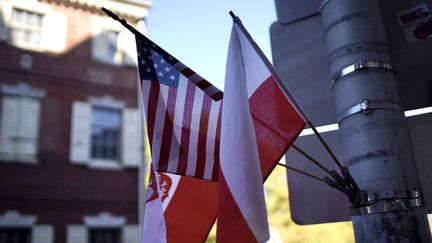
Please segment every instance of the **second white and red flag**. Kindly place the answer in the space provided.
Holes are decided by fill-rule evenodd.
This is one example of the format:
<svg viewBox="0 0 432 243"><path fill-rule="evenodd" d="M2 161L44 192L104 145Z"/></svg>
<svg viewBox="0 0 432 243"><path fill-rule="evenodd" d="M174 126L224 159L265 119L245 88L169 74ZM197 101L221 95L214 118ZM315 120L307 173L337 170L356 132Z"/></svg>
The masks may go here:
<svg viewBox="0 0 432 243"><path fill-rule="evenodd" d="M217 243L240 242L266 242L269 238L269 233L262 181L276 164L282 155L297 137L304 126L303 120L281 90L264 55L253 43L252 39L242 25L239 19L235 16L230 39L227 61L224 99L221 128L220 169L218 188L218 204Z"/></svg>

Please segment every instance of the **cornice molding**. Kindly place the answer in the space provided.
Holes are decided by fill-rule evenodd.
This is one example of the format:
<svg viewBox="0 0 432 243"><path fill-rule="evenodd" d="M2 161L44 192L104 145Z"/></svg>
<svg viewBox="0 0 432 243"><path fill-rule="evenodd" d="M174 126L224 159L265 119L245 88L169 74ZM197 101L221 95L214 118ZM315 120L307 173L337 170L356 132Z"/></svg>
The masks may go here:
<svg viewBox="0 0 432 243"><path fill-rule="evenodd" d="M9 210L11 211L7 211L2 215L0 215L0 227L30 227L36 224L37 218L37 216L31 215L24 215L18 212L19 211Z"/></svg>
<svg viewBox="0 0 432 243"><path fill-rule="evenodd" d="M11 95L29 97L42 99L45 95L45 91L40 89L33 88L29 85L25 83L18 83L20 84L12 85L0 84L0 92L6 94Z"/></svg>
<svg viewBox="0 0 432 243"><path fill-rule="evenodd" d="M108 212L102 212L97 215L93 216L84 216L83 219L85 225L91 227L120 227L126 224L126 217L122 216L115 216Z"/></svg>
<svg viewBox="0 0 432 243"><path fill-rule="evenodd" d="M147 0L43 0L43 1L66 5L75 7L87 10L96 13L103 15L104 14L101 10L101 7L105 7L118 15L118 16L134 23L144 19L144 17L148 16L149 10L151 6L151 1Z"/></svg>

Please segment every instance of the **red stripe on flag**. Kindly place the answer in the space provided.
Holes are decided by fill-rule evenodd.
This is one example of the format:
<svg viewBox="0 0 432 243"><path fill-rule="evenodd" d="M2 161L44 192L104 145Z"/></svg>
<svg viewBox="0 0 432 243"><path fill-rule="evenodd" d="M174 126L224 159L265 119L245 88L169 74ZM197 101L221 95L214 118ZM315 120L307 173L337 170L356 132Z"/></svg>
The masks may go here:
<svg viewBox="0 0 432 243"><path fill-rule="evenodd" d="M282 92L273 77L268 77L258 88L249 99L250 107L254 124L261 164L261 169L263 173L263 177L267 178L270 173L289 147L305 126L303 119L299 116L297 112Z"/></svg>
<svg viewBox="0 0 432 243"><path fill-rule="evenodd" d="M155 125L155 121L157 109L157 105L158 101L160 88L159 83L151 81L144 81L147 82L151 82L150 90L148 100L147 123L148 135L150 144L152 144L153 138L153 134Z"/></svg>
<svg viewBox="0 0 432 243"><path fill-rule="evenodd" d="M225 212L222 214L218 215L217 231L216 238L217 236L216 242L220 243L241 242L257 242L257 241L249 226L245 220L229 189L222 172L219 174L218 189L218 195L223 198L223 204L218 204L219 212ZM221 199L218 200L221 202Z"/></svg>
<svg viewBox="0 0 432 243"><path fill-rule="evenodd" d="M221 117L222 107L223 103L221 103L219 110L219 114L217 124L215 140L214 157L214 161L212 175L212 181L216 181L218 180L219 172L220 158L219 160L220 146L220 137L221 121Z"/></svg>
<svg viewBox="0 0 432 243"><path fill-rule="evenodd" d="M196 73L189 68L186 68L182 70L181 73L187 77L189 77L194 74Z"/></svg>
<svg viewBox="0 0 432 243"><path fill-rule="evenodd" d="M222 99L223 97L223 92L220 91L211 96L212 99L216 101L218 101Z"/></svg>
<svg viewBox="0 0 432 243"><path fill-rule="evenodd" d="M198 87L203 90L204 90L209 87L213 85L207 81L208 80L203 79L200 81L195 83L197 86Z"/></svg>
<svg viewBox="0 0 432 243"><path fill-rule="evenodd" d="M198 140L197 157L197 161L196 165L195 176L198 178L203 178L206 164L206 155L207 133L209 120L209 116L211 107L211 100L208 96L204 95L201 110L201 114L199 132Z"/></svg>
<svg viewBox="0 0 432 243"><path fill-rule="evenodd" d="M158 166L157 170L162 171L167 171L171 146L171 142L173 133L173 128L174 124L173 124L175 113L175 108L177 93L177 89L173 87L169 87L166 108L164 125L160 153ZM181 112L183 111L178 111Z"/></svg>
<svg viewBox="0 0 432 243"><path fill-rule="evenodd" d="M182 131L180 145L180 150L179 161L177 169L177 174L185 174L187 170L189 145L190 139L190 129L192 118L192 112L194 103L194 99L196 87L192 82L188 81L187 85L186 98L184 106L184 110L182 127Z"/></svg>

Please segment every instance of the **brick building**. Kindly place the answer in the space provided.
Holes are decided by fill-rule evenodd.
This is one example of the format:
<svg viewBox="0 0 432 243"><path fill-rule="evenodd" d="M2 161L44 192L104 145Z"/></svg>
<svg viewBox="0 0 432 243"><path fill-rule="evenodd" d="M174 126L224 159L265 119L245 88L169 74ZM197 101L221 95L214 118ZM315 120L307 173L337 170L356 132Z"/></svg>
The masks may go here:
<svg viewBox="0 0 432 243"><path fill-rule="evenodd" d="M119 24L104 15L100 10L100 5L109 8L143 31L144 27L143 17L147 16L150 2L140 0L0 0L0 243L31 242L43 243L58 242L80 243L105 242L139 242L139 166L141 162L141 117L138 107L138 89L134 37Z"/></svg>

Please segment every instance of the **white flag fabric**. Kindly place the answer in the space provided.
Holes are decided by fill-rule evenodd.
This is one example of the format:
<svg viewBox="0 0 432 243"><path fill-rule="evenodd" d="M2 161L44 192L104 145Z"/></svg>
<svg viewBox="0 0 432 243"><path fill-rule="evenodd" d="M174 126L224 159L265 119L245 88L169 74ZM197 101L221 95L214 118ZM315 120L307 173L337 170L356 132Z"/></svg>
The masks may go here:
<svg viewBox="0 0 432 243"><path fill-rule="evenodd" d="M149 242L156 243L167 243L165 220L164 219L164 211L162 206L162 202L163 192L160 190L159 179L156 172L154 170L152 165L150 170L149 184L148 184L145 213L143 235L143 243Z"/></svg>
<svg viewBox="0 0 432 243"><path fill-rule="evenodd" d="M247 48L248 42L235 24L232 29L227 60L224 98L222 110L220 153L220 167L218 193L217 243L232 242L266 242L269 238L269 233L263 187L263 182L254 126L250 111L248 90L254 90L271 75L259 60L250 59L256 54L253 48Z"/></svg>

